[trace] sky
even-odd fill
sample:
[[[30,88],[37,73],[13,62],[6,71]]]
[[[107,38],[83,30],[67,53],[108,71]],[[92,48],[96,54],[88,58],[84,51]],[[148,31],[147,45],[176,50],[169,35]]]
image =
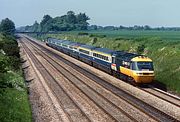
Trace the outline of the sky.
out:
[[[44,15],[48,14],[53,17],[65,15],[69,10],[73,10],[76,14],[81,12],[84,13],[90,17],[89,23],[92,25],[94,24],[104,26],[109,25],[118,26],[122,25],[124,26],[145,25],[149,25],[153,27],[162,27],[160,26],[169,27],[180,27],[180,0],[0,0],[0,21],[5,18],[11,19],[16,25],[16,27],[28,25],[32,25],[36,19],[39,23],[41,21]]]

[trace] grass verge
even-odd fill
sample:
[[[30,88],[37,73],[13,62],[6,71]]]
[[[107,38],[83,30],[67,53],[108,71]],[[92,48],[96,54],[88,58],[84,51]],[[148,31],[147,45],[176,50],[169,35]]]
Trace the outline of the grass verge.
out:
[[[20,60],[19,50],[15,37],[11,35],[8,35],[0,34],[0,122],[30,122],[32,121],[31,108],[28,99],[27,89],[25,84],[21,67]]]
[[[8,86],[10,86],[5,88],[0,88],[0,121],[3,122],[31,122],[32,120],[31,114],[31,110],[28,99],[27,90],[24,84],[24,80],[21,72],[8,72],[0,75],[1,76],[0,81],[4,80],[8,82]]]

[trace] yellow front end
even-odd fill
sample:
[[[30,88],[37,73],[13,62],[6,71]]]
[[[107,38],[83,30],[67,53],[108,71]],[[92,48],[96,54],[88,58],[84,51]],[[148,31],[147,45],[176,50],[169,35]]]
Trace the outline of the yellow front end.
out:
[[[154,71],[150,72],[141,72],[141,73],[133,71],[133,75],[132,76],[136,83],[151,83],[154,79]]]
[[[149,83],[153,81],[154,79],[154,71],[152,66],[152,69],[141,69],[140,67],[141,71],[137,70],[139,71],[135,70],[131,70],[133,71],[133,75],[132,76],[134,79],[136,83]],[[132,62],[136,62],[141,63],[141,62],[146,63],[152,63],[152,60],[150,58],[143,56],[138,56],[140,57],[136,57],[131,60]]]
[[[151,83],[154,79],[155,76],[154,73],[153,67],[151,63],[152,63],[152,60],[150,58],[146,57],[145,57],[139,56],[141,57],[136,57],[131,60],[132,63],[131,64],[129,67],[130,68],[128,68],[121,66],[120,67],[120,72],[128,76],[129,77],[133,78],[136,83]],[[147,63],[151,64],[150,68],[148,70],[147,66],[145,69],[145,65],[142,64],[147,64]],[[134,67],[133,64],[136,64]],[[141,63],[141,67],[139,66]],[[144,65],[144,70],[143,68]]]

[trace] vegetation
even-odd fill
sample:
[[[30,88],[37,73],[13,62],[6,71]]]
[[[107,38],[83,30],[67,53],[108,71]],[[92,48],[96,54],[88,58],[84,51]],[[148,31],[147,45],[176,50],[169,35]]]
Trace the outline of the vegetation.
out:
[[[73,11],[68,11],[66,15],[60,16],[53,18],[49,15],[45,15],[39,25],[36,20],[35,23],[31,26],[27,26],[23,28],[20,28],[19,31],[24,32],[52,32],[63,31],[80,30],[87,30],[88,24],[87,20],[89,20],[89,17],[84,13],[80,13],[76,15],[75,14]]]
[[[14,34],[15,30],[15,25],[12,21],[7,18],[5,19],[4,19],[1,21],[0,28],[1,33],[4,34],[10,35]]]
[[[102,30],[106,31],[109,30],[107,31],[114,30],[142,30],[140,31],[145,30],[152,30],[161,31],[159,30],[164,31],[173,31],[171,30],[176,31],[180,31],[180,27],[155,27],[153,28],[147,25],[143,26],[135,25],[131,27],[122,26],[122,25],[118,27],[116,26],[103,26],[105,27],[102,26],[92,25],[88,27],[88,30]]]
[[[65,32],[61,34],[50,34],[39,37],[40,38],[55,37],[55,38],[71,40],[97,46],[104,47],[116,50],[123,50],[128,52],[144,54],[153,59],[156,77],[156,80],[166,85],[168,89],[180,93],[180,60],[180,32],[178,31],[129,31],[126,30],[122,31],[86,31],[83,33],[89,33],[83,36],[78,34],[79,32],[74,31],[72,32]],[[106,35],[106,37],[99,37],[99,35]],[[90,34],[97,35],[92,37],[91,38]]]
[[[1,29],[0,38],[0,121],[5,122],[10,122],[31,121],[31,112],[28,100],[27,91],[24,81],[23,76],[22,70],[20,64],[20,58],[18,45],[15,38],[13,34],[14,34],[15,27],[13,22],[12,21],[8,19],[3,19],[0,25]]]

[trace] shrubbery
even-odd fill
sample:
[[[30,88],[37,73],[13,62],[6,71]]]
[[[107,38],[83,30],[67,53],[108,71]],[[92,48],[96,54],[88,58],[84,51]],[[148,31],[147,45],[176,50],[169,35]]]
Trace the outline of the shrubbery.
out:
[[[0,25],[0,76],[0,122],[17,122],[22,121],[31,122],[31,111],[28,100],[27,93],[25,85],[22,71],[20,67],[20,58],[18,45],[15,38],[14,34],[15,28],[14,24],[11,20],[7,19],[3,19]]]
[[[17,43],[14,37],[10,36],[6,36],[2,35],[0,37],[1,37],[0,42],[1,57],[4,56],[2,57],[6,57],[6,61],[8,62],[8,67],[11,67],[13,71],[14,70],[19,70],[20,66],[20,61],[19,48]],[[2,54],[3,53],[5,54]]]
[[[89,33],[85,32],[80,32],[77,34],[81,36],[82,35],[89,35]]]
[[[14,77],[8,73],[10,72],[17,71],[21,70],[20,69],[20,62],[19,49],[17,43],[14,38],[15,37],[4,35],[0,35],[0,46],[1,44],[0,48],[1,52],[0,50],[0,88],[5,88],[7,87],[12,88],[14,86],[12,82],[10,82],[14,80],[9,80],[9,78],[7,76],[11,77],[10,76]]]
[[[141,46],[140,44],[137,48],[137,52],[138,54],[142,54],[144,52],[145,46],[143,43]]]
[[[0,73],[2,73],[7,72],[8,66],[8,57],[7,57],[2,54],[0,54]]]
[[[107,35],[95,34],[90,34],[89,37],[94,37],[105,38],[106,36]]]

